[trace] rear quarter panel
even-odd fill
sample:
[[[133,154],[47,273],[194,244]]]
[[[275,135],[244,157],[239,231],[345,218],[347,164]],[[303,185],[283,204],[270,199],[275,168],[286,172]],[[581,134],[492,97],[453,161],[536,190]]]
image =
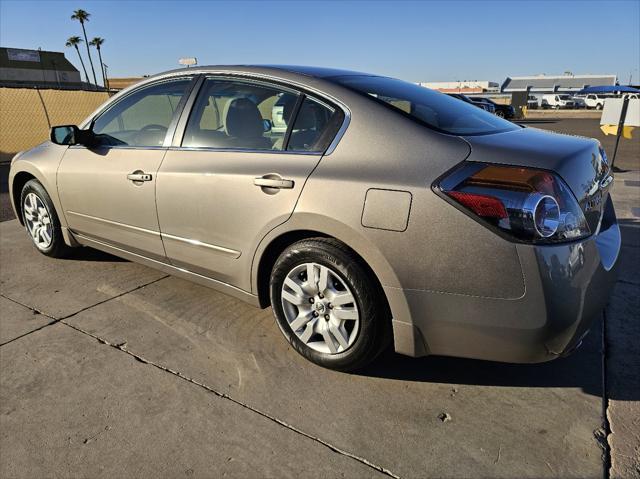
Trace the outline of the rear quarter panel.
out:
[[[515,246],[499,237],[440,198],[431,189],[431,183],[470,154],[470,147],[466,141],[458,137],[436,133],[366,98],[355,95],[347,100],[352,114],[350,126],[335,151],[323,158],[305,186],[291,219],[270,233],[258,249],[258,256],[272,239],[287,231],[299,229],[317,231],[333,236],[349,245],[369,264],[382,284],[388,287],[503,298],[516,298],[524,295],[524,278]],[[372,188],[409,192],[412,198],[407,225],[404,231],[365,227],[362,223],[363,209],[367,192]],[[254,261],[253,279],[258,275]],[[394,211],[396,205],[389,205],[389,212]]]

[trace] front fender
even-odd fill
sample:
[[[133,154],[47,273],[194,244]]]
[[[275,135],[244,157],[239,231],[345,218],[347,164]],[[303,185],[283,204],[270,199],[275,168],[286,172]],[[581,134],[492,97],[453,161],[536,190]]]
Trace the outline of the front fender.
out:
[[[15,156],[11,164],[8,181],[10,198],[14,212],[21,223],[23,221],[19,211],[19,206],[16,202],[21,192],[16,190],[16,178],[25,173],[37,179],[43,186],[49,195],[53,203],[62,227],[66,229],[67,225],[62,206],[58,194],[56,177],[58,168],[61,161],[67,148],[66,146],[56,145],[48,141],[33,148]]]

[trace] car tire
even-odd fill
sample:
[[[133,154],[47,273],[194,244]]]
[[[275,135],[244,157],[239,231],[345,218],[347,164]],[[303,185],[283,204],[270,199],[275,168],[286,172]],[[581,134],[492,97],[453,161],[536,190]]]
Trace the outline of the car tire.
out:
[[[599,102],[596,106],[596,110],[601,110],[603,109],[603,105],[600,103]]]
[[[44,255],[56,258],[68,257],[72,249],[65,244],[59,219],[49,194],[38,180],[32,179],[25,184],[21,192],[20,201],[20,211],[25,228],[37,250]]]
[[[317,365],[340,371],[354,371],[362,368],[371,362],[389,343],[392,337],[390,315],[383,291],[370,272],[357,255],[339,241],[327,238],[313,238],[296,242],[284,250],[273,267],[270,280],[270,298],[276,321],[284,336],[295,350],[304,357]],[[325,268],[324,281],[325,287],[321,287],[323,280],[322,268]],[[338,305],[331,304],[333,300],[342,302]],[[350,296],[353,301],[344,302]],[[310,281],[309,271],[314,277]]]
[[[495,113],[496,116],[500,118],[505,118],[504,112],[500,110],[497,110]]]

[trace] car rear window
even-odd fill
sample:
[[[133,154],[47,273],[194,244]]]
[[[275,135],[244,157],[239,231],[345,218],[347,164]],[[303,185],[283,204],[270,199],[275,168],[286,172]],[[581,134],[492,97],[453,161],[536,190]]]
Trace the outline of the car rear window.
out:
[[[500,118],[474,105],[415,84],[391,78],[374,76],[356,75],[341,76],[332,77],[329,79],[358,93],[364,94],[394,109],[431,128],[444,133],[456,135],[483,135],[519,129],[516,125]]]

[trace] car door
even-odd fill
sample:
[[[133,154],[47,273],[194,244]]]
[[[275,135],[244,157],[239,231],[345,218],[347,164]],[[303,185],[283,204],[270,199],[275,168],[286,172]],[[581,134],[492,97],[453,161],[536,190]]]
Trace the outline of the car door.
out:
[[[160,228],[168,259],[176,266],[250,291],[250,270],[254,252],[258,244],[267,233],[290,217],[306,180],[344,120],[342,110],[320,102],[291,89],[262,82],[212,77],[204,80],[197,97],[195,90],[188,104],[194,103],[190,114],[185,110],[179,123],[173,147],[168,151],[158,173],[157,190],[157,205]],[[277,115],[276,125],[286,124],[286,128],[273,129],[274,119],[272,115]]]
[[[70,229],[75,233],[153,258],[166,259],[160,235],[155,202],[155,182],[158,169],[166,152],[165,140],[177,119],[183,100],[193,78],[179,78],[142,87],[125,96],[109,107],[94,120],[92,129],[97,138],[93,147],[78,145],[70,147],[65,154],[58,170],[57,179],[59,193],[65,217]]]

